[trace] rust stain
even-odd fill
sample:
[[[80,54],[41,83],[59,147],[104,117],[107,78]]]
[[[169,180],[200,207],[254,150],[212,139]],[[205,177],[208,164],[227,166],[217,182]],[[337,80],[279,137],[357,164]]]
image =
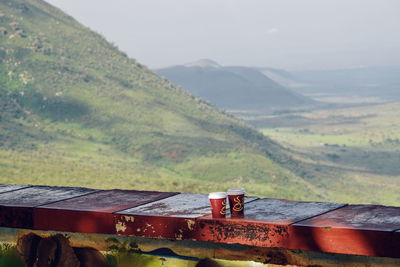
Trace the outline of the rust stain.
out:
[[[221,241],[229,239],[245,239],[249,241],[264,242],[271,242],[271,238],[272,239],[279,236],[284,237],[288,236],[288,232],[287,227],[281,226],[273,226],[273,227],[257,225],[247,224],[246,225],[240,224],[227,224],[220,222],[216,221],[214,226],[211,231],[217,238],[217,240]]]

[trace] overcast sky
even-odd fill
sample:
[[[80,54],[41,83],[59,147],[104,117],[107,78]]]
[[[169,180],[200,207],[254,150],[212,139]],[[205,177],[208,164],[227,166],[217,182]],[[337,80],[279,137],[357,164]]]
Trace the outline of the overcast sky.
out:
[[[268,66],[291,70],[347,68],[376,65],[400,65],[400,0],[46,0],[68,13],[87,26],[100,33],[134,58],[150,67],[160,67],[190,62],[202,58],[210,58],[223,65]]]

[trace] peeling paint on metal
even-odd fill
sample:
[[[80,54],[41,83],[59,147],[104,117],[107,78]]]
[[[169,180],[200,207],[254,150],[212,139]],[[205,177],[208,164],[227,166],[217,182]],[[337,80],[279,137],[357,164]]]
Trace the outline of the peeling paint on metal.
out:
[[[117,233],[121,232],[125,232],[127,228],[125,223],[120,221],[116,223],[115,228]]]
[[[194,230],[195,221],[193,220],[188,219],[186,220],[185,220],[187,224],[188,229],[192,231]]]
[[[135,217],[133,216],[122,216],[123,219],[127,222],[134,222],[135,221]]]
[[[181,234],[175,234],[175,239],[178,240],[182,240],[183,239],[183,235]]]

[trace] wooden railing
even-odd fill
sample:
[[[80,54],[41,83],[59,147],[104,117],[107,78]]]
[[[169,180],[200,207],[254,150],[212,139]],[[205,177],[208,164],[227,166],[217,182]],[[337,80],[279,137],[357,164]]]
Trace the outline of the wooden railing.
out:
[[[207,195],[199,194],[183,194],[172,192],[161,192],[126,190],[99,190],[84,188],[11,185],[0,185],[0,227],[29,229],[34,230],[118,235],[162,239],[200,241],[215,243],[247,245],[256,248],[276,248],[379,257],[400,258],[400,207],[393,207],[373,205],[355,205],[315,202],[300,202],[277,199],[246,197],[245,218],[234,218],[212,219]]]

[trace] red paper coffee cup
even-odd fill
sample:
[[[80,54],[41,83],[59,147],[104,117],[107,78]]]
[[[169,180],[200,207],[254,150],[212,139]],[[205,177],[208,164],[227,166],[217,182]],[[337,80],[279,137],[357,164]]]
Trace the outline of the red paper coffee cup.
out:
[[[228,195],[230,209],[231,217],[243,217],[244,215],[244,200],[245,190],[241,188],[231,188],[233,189],[229,189],[227,193]]]
[[[226,214],[226,198],[227,196],[225,192],[214,192],[209,194],[209,199],[210,201],[212,214],[213,218],[225,218]]]

